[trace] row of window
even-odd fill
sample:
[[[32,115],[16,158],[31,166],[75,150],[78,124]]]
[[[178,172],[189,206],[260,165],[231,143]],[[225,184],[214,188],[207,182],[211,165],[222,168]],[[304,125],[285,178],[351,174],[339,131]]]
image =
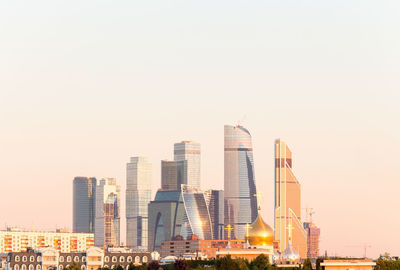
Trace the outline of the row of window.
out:
[[[73,261],[77,263],[80,262],[80,257],[78,256],[73,256]],[[113,263],[118,262],[117,256],[113,256],[112,255],[111,260]],[[133,260],[132,256],[127,256],[126,261],[129,263],[133,261]],[[109,256],[105,256],[104,258],[104,262],[108,263],[110,261],[110,257]],[[119,258],[119,262],[123,263],[124,262],[125,262],[125,258],[124,256],[120,256]],[[25,254],[23,257],[22,255],[22,262],[27,262],[28,258]],[[15,258],[15,262],[20,262],[20,256],[16,254]],[[135,256],[135,263],[139,263],[140,261],[140,256]],[[30,263],[35,261],[35,256],[30,256],[29,259]],[[66,259],[67,262],[72,262],[72,256],[67,256]],[[64,256],[60,256],[59,258],[59,262],[64,262]],[[82,255],[81,260],[81,262],[85,262],[87,257],[83,256]],[[147,262],[147,256],[143,256],[142,259],[143,262]],[[42,257],[38,256],[36,258],[37,262],[40,262],[41,258]]]
[[[126,259],[127,262],[130,263],[134,260],[133,259],[132,256],[128,256]],[[104,262],[108,263],[110,261],[110,257],[109,256],[105,256],[104,258]],[[115,263],[116,262],[118,261],[117,257],[116,256],[112,256],[111,261]],[[135,256],[135,263],[140,263],[140,256]],[[119,259],[119,262],[125,262],[125,258],[124,256],[120,256]],[[142,262],[146,263],[147,261],[147,256],[143,256],[142,258]]]
[[[15,262],[19,262],[22,258],[22,262],[27,262],[28,259],[27,256],[22,256],[22,257],[21,259],[19,255],[16,255],[15,258]],[[34,262],[35,260],[35,256],[30,256],[29,259],[30,262]],[[40,256],[37,257],[37,262],[40,262]]]

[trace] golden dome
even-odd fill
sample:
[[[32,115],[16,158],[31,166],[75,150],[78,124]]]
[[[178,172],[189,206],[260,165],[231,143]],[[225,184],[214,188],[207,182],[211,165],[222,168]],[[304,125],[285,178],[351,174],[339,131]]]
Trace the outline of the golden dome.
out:
[[[260,214],[260,211],[258,211],[258,215],[256,219],[250,226],[251,226],[248,231],[248,238],[246,238],[251,246],[271,246],[273,245],[274,237],[274,232],[272,228],[263,220]]]

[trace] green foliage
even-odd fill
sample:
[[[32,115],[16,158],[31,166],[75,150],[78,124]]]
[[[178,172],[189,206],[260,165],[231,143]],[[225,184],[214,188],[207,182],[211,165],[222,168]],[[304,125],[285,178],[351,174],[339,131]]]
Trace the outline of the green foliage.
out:
[[[124,268],[120,265],[116,265],[118,266],[114,266],[113,269],[114,270],[124,270]]]
[[[384,259],[381,258],[376,261],[376,265],[375,270],[400,270],[400,261],[396,261]]]
[[[185,270],[189,269],[189,267],[188,263],[184,260],[177,260],[174,264],[174,270]]]
[[[147,269],[150,270],[159,270],[161,267],[158,262],[159,261],[152,261],[147,265]]]
[[[262,254],[258,256],[250,263],[250,269],[253,270],[264,270],[268,269],[269,265],[269,258],[263,254]]]
[[[312,264],[310,259],[308,257],[306,260],[305,258],[303,265],[302,270],[312,270]]]

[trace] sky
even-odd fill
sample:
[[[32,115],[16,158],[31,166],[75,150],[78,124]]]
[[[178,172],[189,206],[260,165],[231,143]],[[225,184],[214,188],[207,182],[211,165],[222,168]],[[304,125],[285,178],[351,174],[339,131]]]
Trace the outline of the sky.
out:
[[[148,156],[153,165],[153,195],[160,186],[160,164],[162,159],[173,159],[173,144],[182,140],[194,140],[201,143],[201,185],[203,189],[223,189],[223,125],[240,122],[252,133],[257,188],[263,193],[262,214],[267,222],[273,226],[274,139],[280,138],[287,142],[293,153],[294,171],[302,185],[302,208],[311,207],[315,212],[313,220],[321,229],[321,254],[345,256],[363,256],[363,244],[368,244],[367,255],[373,258],[385,252],[400,256],[399,172],[400,130],[398,118],[400,111],[400,2],[396,0],[379,1],[365,0],[304,0],[134,1],[130,0],[110,1],[101,0],[35,1],[5,0],[0,3],[0,227],[13,226],[38,230],[53,230],[59,227],[72,228],[72,180],[76,176],[115,177],[124,191],[126,183],[126,164],[131,156]],[[125,242],[125,210],[123,193],[121,217],[122,225],[122,241]]]

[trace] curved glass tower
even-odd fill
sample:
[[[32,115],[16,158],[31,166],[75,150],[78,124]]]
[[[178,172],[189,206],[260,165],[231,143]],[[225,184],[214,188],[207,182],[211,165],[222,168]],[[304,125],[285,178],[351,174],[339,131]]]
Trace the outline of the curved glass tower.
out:
[[[233,226],[232,239],[244,239],[245,233],[245,227],[246,223],[252,224],[257,216],[257,199],[254,195],[256,194],[256,188],[254,172],[253,151],[251,137],[249,131],[240,125],[236,126],[225,125],[224,130],[224,181],[225,203],[225,227],[229,224]]]
[[[192,187],[188,185],[182,185],[182,196],[184,204],[185,209],[185,213],[182,224],[182,229],[181,234],[186,240],[193,235],[197,235],[201,240],[212,240],[213,238],[212,228],[211,221],[206,200],[204,193],[196,188]]]

